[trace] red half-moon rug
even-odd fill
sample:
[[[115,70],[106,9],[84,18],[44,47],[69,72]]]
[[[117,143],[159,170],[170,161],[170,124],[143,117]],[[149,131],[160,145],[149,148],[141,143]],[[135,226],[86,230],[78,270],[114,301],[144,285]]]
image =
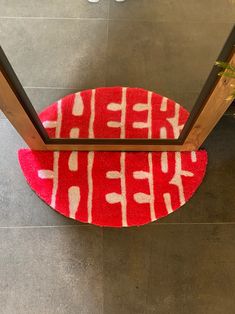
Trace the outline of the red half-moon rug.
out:
[[[200,184],[204,176],[207,162],[207,154],[204,150],[193,152],[77,152],[44,152],[21,149],[18,153],[20,165],[30,187],[50,206],[63,215],[77,220],[101,226],[122,227],[142,225],[156,220],[173,212],[188,201]],[[185,109],[175,102],[152,92],[137,88],[99,88],[69,95],[48,107],[40,114],[40,118],[49,135],[56,138],[177,138],[185,123],[189,114]]]

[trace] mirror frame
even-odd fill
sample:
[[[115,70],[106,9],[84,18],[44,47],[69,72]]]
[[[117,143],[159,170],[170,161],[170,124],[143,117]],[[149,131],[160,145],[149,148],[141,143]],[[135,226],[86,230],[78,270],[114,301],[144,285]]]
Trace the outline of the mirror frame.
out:
[[[232,89],[231,85],[235,80],[227,77],[217,77],[220,70],[216,65],[214,65],[198,97],[191,113],[178,139],[97,139],[93,138],[81,139],[55,139],[49,137],[25,91],[15,73],[2,48],[0,46],[0,108],[11,123],[30,148],[36,150],[46,150],[53,151],[57,150],[106,151],[188,151],[197,150],[202,144],[232,102],[225,99],[231,94]],[[235,65],[235,25],[225,43],[223,48],[217,59]]]

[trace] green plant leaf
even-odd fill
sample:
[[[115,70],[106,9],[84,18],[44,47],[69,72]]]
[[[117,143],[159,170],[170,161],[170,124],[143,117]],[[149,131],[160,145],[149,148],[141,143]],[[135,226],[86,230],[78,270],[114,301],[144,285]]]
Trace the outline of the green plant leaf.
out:
[[[227,71],[222,71],[224,72],[219,72],[218,75],[221,76],[232,78],[235,78],[235,72]]]
[[[224,68],[222,69],[228,70],[235,71],[235,67],[232,65],[226,62],[220,61],[216,61],[215,64],[216,65],[219,67]]]
[[[235,67],[232,65],[226,62],[220,61],[216,61],[215,65],[216,65],[224,70],[220,72],[219,71],[218,76],[224,77],[227,77],[235,79]],[[235,98],[235,89],[233,85],[233,92],[225,99],[232,102]]]

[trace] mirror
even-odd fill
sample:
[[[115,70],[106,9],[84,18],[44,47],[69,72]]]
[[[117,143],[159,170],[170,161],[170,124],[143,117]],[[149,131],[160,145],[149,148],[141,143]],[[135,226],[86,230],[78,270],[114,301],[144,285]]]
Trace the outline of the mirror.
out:
[[[44,3],[36,10],[33,2],[19,11],[16,6],[0,4],[1,15],[0,22],[0,43],[37,112],[45,111],[40,115],[49,137],[74,138],[130,138],[177,139],[194,107],[197,98],[233,26],[235,13],[235,2],[230,0],[212,1],[176,1],[178,2],[128,0],[121,4],[110,0],[110,7],[108,11],[108,1],[102,1],[97,5],[87,3],[83,5],[67,4],[68,8],[57,17],[56,4]],[[61,112],[61,126],[60,133],[56,135],[56,126],[58,122],[58,100],[70,94],[59,104]],[[112,87],[115,86],[133,87],[133,89],[120,87],[105,89],[96,87]],[[48,114],[46,107],[54,102]]]

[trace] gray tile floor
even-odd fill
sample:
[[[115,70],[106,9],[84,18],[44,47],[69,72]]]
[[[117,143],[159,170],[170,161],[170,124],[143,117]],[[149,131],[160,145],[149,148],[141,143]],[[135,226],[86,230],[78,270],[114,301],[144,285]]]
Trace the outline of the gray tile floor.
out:
[[[56,313],[73,314],[111,314],[148,314],[152,313],[163,314],[209,314],[234,313],[235,275],[235,255],[234,251],[235,235],[235,118],[231,115],[225,115],[205,143],[209,156],[208,170],[204,181],[192,199],[175,213],[159,221],[144,227],[119,230],[84,225],[65,218],[54,212],[33,193],[24,180],[17,162],[17,149],[25,145],[4,117],[0,117],[0,314],[52,314]],[[233,0],[187,1],[131,0],[121,4],[105,0],[96,5],[89,5],[85,0],[49,1],[0,0],[0,41],[37,110],[72,91],[104,85],[124,85],[145,87],[174,98],[190,109],[197,94],[234,20],[235,4]]]

